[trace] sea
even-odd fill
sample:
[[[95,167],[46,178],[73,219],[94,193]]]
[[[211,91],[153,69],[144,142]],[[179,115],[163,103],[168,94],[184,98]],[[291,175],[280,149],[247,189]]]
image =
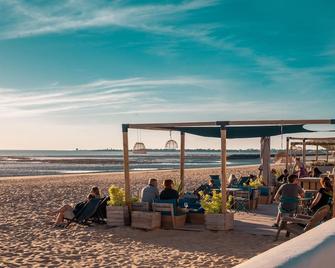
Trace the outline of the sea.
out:
[[[0,177],[17,176],[51,175],[81,173],[114,172],[118,172],[123,170],[123,152],[119,150],[21,150],[0,150]],[[134,171],[162,170],[167,169],[175,169],[179,168],[179,159],[180,155],[178,151],[153,150],[143,154],[135,154],[130,151],[130,169]],[[220,152],[213,150],[191,150],[185,152],[185,168],[193,168],[220,167]],[[239,166],[260,164],[259,152],[255,151],[234,151],[228,153],[227,166]]]

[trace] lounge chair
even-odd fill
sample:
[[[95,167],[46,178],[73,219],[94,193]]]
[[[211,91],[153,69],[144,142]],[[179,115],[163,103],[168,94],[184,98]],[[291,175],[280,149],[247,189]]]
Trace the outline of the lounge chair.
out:
[[[76,223],[85,225],[89,225],[89,221],[93,221],[94,219],[94,215],[96,215],[98,208],[105,202],[108,197],[102,199],[98,198],[93,198],[91,199],[83,205],[79,211],[74,212],[74,217],[68,218],[65,215],[64,220],[65,218],[68,222],[65,226],[66,229],[71,223]]]
[[[301,215],[297,215],[292,217],[288,216],[284,216],[278,229],[275,239],[275,241],[277,241],[280,234],[281,230],[286,230],[286,237],[289,237],[291,232],[292,233],[298,235],[299,235],[317,226],[318,225],[325,219],[329,212],[330,208],[327,204],[317,210],[315,214],[313,216]]]

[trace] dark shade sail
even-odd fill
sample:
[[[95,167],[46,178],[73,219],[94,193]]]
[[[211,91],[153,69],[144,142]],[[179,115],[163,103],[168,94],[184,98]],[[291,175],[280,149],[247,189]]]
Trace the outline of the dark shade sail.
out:
[[[308,130],[303,127],[305,125],[287,125],[283,126],[236,126],[238,127],[232,126],[226,126],[227,132],[227,139],[246,138],[254,138],[259,137],[274,136],[284,134],[296,133],[311,132],[316,132],[314,131]],[[220,127],[177,127],[172,129],[174,130],[191,134],[206,137],[213,137],[220,138],[221,134],[220,133]]]

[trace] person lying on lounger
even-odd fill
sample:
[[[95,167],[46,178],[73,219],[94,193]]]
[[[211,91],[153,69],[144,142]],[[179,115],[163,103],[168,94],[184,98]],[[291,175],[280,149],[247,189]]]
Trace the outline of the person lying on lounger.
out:
[[[57,215],[56,220],[54,226],[57,227],[63,227],[65,226],[64,221],[64,219],[73,219],[78,211],[90,200],[94,198],[100,198],[100,192],[98,187],[93,187],[87,197],[85,201],[78,203],[74,208],[71,206],[66,204],[57,210],[51,213],[52,214]]]

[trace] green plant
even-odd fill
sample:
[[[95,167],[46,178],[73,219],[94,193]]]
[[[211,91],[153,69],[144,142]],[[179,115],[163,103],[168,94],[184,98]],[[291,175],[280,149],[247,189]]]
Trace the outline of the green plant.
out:
[[[173,182],[176,190],[179,194],[179,195],[182,194],[182,190],[183,186],[180,180],[176,180],[176,178]]]
[[[119,187],[114,186],[116,185],[111,185],[108,190],[109,195],[110,199],[107,203],[110,206],[121,206],[125,205],[125,193],[123,189]]]
[[[259,178],[258,178],[254,180],[251,179],[249,183],[249,186],[253,188],[257,188],[256,189],[259,187],[263,186],[262,180]]]
[[[203,209],[204,208],[206,214],[214,214],[221,213],[222,211],[222,194],[215,191],[213,191],[213,195],[206,195],[202,192],[199,192],[201,198],[200,202]],[[228,197],[226,208],[230,209],[233,202],[233,197],[231,196]]]
[[[140,202],[140,201],[139,197],[135,196],[134,195],[131,199],[131,203],[134,204],[132,203],[136,203]]]

